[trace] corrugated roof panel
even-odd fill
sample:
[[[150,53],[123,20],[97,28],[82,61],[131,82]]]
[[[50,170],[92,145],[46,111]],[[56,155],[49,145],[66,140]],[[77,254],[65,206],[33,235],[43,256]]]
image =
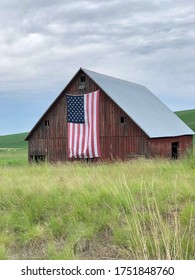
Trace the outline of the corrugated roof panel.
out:
[[[86,69],[81,68],[115,103],[147,134],[150,138],[167,137],[171,137],[183,135],[191,135],[195,133],[178,117],[163,103],[151,92],[143,86],[133,83],[119,79],[97,73]]]

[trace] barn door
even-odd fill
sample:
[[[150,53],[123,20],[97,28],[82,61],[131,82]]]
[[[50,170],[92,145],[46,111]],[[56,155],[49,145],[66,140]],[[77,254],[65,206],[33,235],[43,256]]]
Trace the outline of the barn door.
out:
[[[172,145],[172,159],[177,159],[179,154],[179,142],[173,142]]]

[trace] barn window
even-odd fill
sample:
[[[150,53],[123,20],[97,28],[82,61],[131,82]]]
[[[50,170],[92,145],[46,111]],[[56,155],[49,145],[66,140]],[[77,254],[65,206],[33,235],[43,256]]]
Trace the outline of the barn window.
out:
[[[44,124],[46,124],[44,125],[48,127],[49,125],[49,120],[45,120]]]
[[[81,90],[81,94],[83,90],[84,91],[86,87],[85,78],[85,76],[81,76],[80,79],[80,83],[78,89]]]
[[[126,122],[126,117],[120,117],[120,122],[121,124],[125,124]]]
[[[35,162],[38,163],[45,162],[45,155],[35,155],[34,158]]]
[[[85,76],[81,76],[80,80],[82,84],[83,83],[85,82]]]

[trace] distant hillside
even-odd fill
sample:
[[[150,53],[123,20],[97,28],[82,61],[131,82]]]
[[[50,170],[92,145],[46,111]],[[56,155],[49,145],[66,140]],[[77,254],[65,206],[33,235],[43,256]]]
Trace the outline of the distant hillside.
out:
[[[0,136],[0,148],[27,148],[28,143],[25,141],[24,140],[28,133],[26,131],[25,133],[13,134],[12,135]]]
[[[180,111],[175,112],[177,116],[181,118],[194,132],[195,130],[195,109],[190,110]]]

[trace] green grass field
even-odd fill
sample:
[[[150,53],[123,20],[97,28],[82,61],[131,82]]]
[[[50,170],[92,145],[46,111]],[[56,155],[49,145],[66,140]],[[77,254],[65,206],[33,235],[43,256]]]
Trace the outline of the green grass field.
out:
[[[0,166],[7,165],[13,165],[15,166],[20,165],[27,164],[27,152],[28,142],[24,140],[28,133],[18,133],[20,134],[15,134],[3,136],[0,136]]]
[[[29,142],[25,141],[24,140],[28,133],[21,133],[17,134],[13,134],[11,135],[0,136],[0,148],[20,148],[27,149],[28,143]]]
[[[27,150],[23,140],[26,134],[15,136],[0,136],[0,259],[136,259],[195,259],[195,190],[194,186],[195,178],[195,154],[176,161],[168,160],[133,160],[129,162],[118,162],[110,164],[57,164],[29,165],[27,161]]]
[[[195,259],[195,192],[194,188],[195,174],[195,161],[193,157],[179,161],[155,160],[136,160],[132,162],[95,165],[75,164],[44,165],[4,166],[0,169],[0,255],[0,259]]]
[[[27,153],[27,149],[23,148],[0,148],[0,167],[5,166],[13,166],[26,165],[28,161]]]

